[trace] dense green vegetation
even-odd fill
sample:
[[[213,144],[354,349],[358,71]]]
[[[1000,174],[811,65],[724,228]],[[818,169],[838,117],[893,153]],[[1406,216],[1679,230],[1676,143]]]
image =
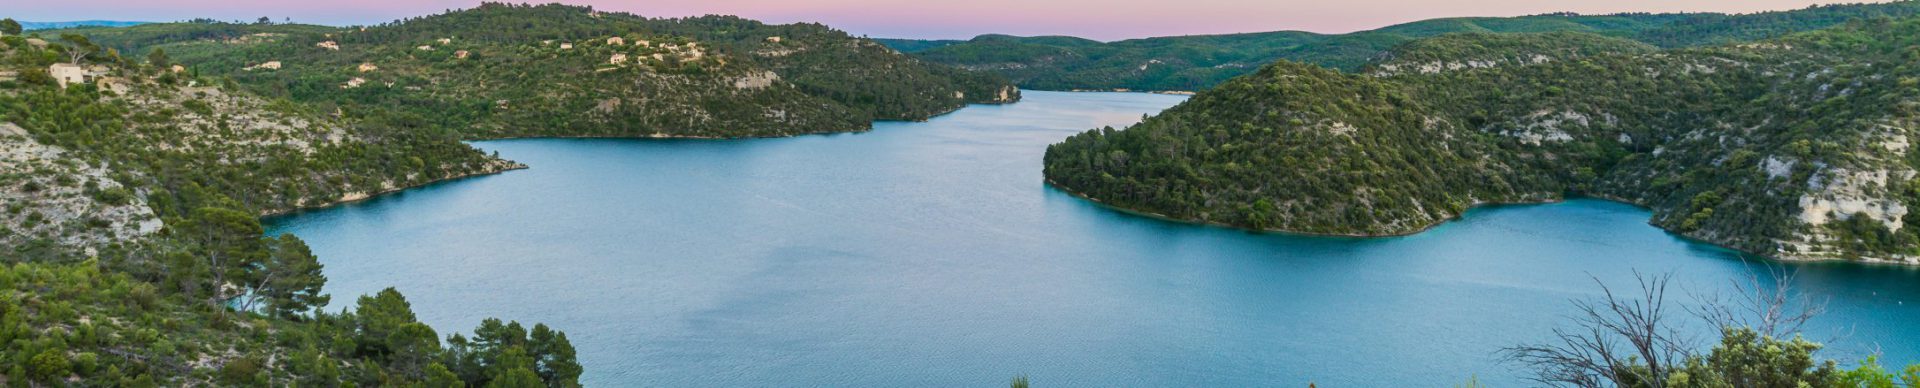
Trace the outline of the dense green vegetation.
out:
[[[329,115],[286,100],[262,99],[213,78],[172,71],[171,59],[161,51],[135,60],[76,34],[44,39],[9,35],[0,40],[0,166],[0,376],[14,386],[469,386],[576,387],[582,369],[565,334],[544,326],[485,320],[473,334],[445,337],[416,320],[407,301],[394,289],[359,298],[354,308],[331,313],[319,309],[331,301],[320,262],[298,237],[264,235],[258,216],[337,201],[346,197],[514,167],[460,143],[457,138],[389,114]],[[89,82],[60,85],[49,71],[57,64],[87,70]]]
[[[262,96],[285,98],[327,111],[339,108],[351,114],[395,117],[470,139],[533,136],[640,136],[755,137],[866,130],[872,120],[921,120],[971,104],[1017,101],[1018,91],[996,76],[923,63],[869,41],[817,24],[769,25],[736,17],[718,16],[678,19],[655,19],[555,4],[531,6],[489,3],[476,8],[352,29],[294,25],[207,23],[174,23],[73,31],[126,53],[162,52],[200,74],[224,76]]]
[[[1767,38],[1832,26],[1849,20],[1920,15],[1920,1],[1899,1],[1891,3],[1817,6],[1799,10],[1736,15],[1709,13],[1677,14],[1636,13],[1605,15],[1552,14],[1506,18],[1454,18],[1427,20],[1348,34],[1331,35],[1292,31],[1220,35],[1146,38],[1105,43],[1070,37],[1020,37],[985,35],[961,44],[936,41],[886,40],[882,41],[927,60],[1005,75],[1023,88],[1049,90],[1108,89],[1200,91],[1247,73],[1280,59],[1354,71],[1404,43],[1445,34],[1469,32],[1586,32],[1629,39],[1664,48],[1696,47]]]
[[[1058,186],[1119,207],[1182,219],[1252,228],[1326,234],[1377,235],[1411,233],[1459,215],[1474,204],[1549,201],[1571,194],[1613,198],[1652,207],[1659,227],[1742,250],[1779,257],[1905,259],[1920,255],[1920,231],[1907,227],[1920,200],[1913,178],[1917,160],[1908,151],[1920,99],[1913,91],[1920,82],[1920,19],[1878,19],[1759,43],[1645,53],[1631,45],[1605,44],[1607,38],[1570,39],[1508,34],[1459,35],[1407,46],[1372,69],[1409,68],[1457,54],[1493,65],[1357,74],[1285,61],[1216,88],[1127,130],[1101,129],[1075,136],[1047,150],[1045,175]],[[1529,58],[1523,62],[1483,59],[1490,47],[1508,51],[1492,58]]]
[[[915,53],[935,48],[964,43],[964,40],[930,40],[908,39],[896,39],[876,38],[875,41],[895,50],[905,53]]]

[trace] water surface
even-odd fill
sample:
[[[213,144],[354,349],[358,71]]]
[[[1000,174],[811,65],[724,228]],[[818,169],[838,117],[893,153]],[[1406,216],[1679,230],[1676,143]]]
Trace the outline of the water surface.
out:
[[[533,168],[430,186],[351,205],[271,220],[273,231],[297,233],[322,257],[337,305],[392,285],[409,297],[420,318],[445,334],[469,330],[485,317],[545,322],[567,332],[578,348],[590,386],[994,386],[1019,373],[1044,386],[1305,386],[1448,386],[1474,376],[1497,385],[1520,385],[1516,370],[1496,362],[1499,347],[1543,339],[1569,310],[1566,300],[1598,295],[1590,275],[1615,284],[1631,280],[1633,271],[1673,272],[1684,289],[1710,293],[1755,266],[1729,251],[1680,239],[1646,225],[1647,211],[1593,199],[1550,205],[1483,208],[1427,233],[1402,238],[1350,239],[1261,234],[1159,221],[1102,208],[1044,186],[1038,169],[1046,145],[1098,125],[1121,126],[1181,101],[1181,97],[1140,94],[1026,92],[1026,101],[1008,106],[975,106],[925,123],[880,123],[872,133],[738,141],[541,139],[476,143]],[[1828,264],[1800,266],[1799,287],[1832,299],[1831,313],[1815,323],[1815,338],[1839,340],[1825,356],[1855,360],[1878,348],[1897,364],[1920,359],[1920,271]]]

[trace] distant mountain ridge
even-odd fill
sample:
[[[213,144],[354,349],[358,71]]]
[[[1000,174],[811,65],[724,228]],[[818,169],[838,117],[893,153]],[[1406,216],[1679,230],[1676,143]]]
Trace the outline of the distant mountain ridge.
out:
[[[1325,34],[1297,31],[1145,38],[1106,42],[1063,36],[1020,37],[988,34],[964,42],[885,39],[879,41],[926,60],[1004,75],[1023,88],[1046,90],[1100,90],[1193,91],[1204,90],[1278,60],[1301,62],[1352,71],[1406,42],[1452,33],[1475,32],[1584,32],[1629,39],[1663,48],[1695,47],[1766,38],[1833,26],[1849,20],[1920,15],[1920,1],[1906,0],[1886,3],[1827,5],[1794,10],[1740,14],[1700,13],[1673,14],[1629,13],[1605,15],[1550,14],[1516,17],[1474,17],[1431,19],[1346,34]]]
[[[123,27],[132,26],[151,23],[150,22],[130,21],[90,20],[82,21],[41,22],[19,21],[24,30],[36,30],[59,29],[83,27]]]

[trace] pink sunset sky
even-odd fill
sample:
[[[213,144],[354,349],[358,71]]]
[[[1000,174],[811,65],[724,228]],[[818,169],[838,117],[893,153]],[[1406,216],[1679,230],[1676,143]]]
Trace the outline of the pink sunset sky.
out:
[[[859,35],[886,37],[962,39],[985,33],[1024,35],[1070,35],[1105,40],[1158,36],[1294,30],[1330,33],[1351,32],[1422,19],[1459,16],[1511,16],[1566,11],[1591,14],[1623,12],[1717,12],[1740,13],[1798,8],[1837,1],[1789,0],[1327,0],[969,0],[947,1],[865,0],[573,0],[568,3],[657,17],[730,14],[776,23],[819,22]],[[204,17],[226,20],[252,20],[262,16],[308,23],[339,25],[368,24],[478,5],[475,0],[282,0],[260,1],[207,0],[0,0],[0,16],[29,21],[106,20],[168,21]]]

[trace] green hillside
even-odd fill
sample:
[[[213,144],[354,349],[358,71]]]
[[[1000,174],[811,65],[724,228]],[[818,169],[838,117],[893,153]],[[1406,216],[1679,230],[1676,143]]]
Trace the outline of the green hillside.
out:
[[[1389,235],[1416,232],[1458,215],[1476,204],[1551,201],[1573,194],[1612,198],[1652,207],[1655,226],[1750,252],[1785,258],[1910,260],[1920,254],[1920,231],[1908,227],[1920,202],[1920,181],[1913,181],[1920,160],[1907,151],[1920,110],[1920,61],[1920,19],[1880,20],[1756,43],[1660,51],[1597,36],[1486,34],[1453,35],[1403,48],[1361,74],[1284,61],[1213,89],[1132,128],[1089,131],[1048,149],[1045,175],[1057,186],[1118,207],[1187,220],[1269,230],[1348,235]],[[1476,62],[1487,66],[1429,66],[1427,71],[1406,71],[1420,64]]]
[[[873,120],[922,120],[974,103],[1003,103],[1018,100],[1018,91],[995,76],[924,63],[876,44],[817,24],[771,25],[734,17],[716,16],[679,19],[655,19],[555,4],[531,6],[489,3],[476,8],[361,28],[203,23],[155,24],[116,29],[73,30],[130,55],[161,51],[199,74],[223,76],[260,95],[358,114],[402,117],[424,127],[450,130],[468,139],[533,136],[696,137],[758,137],[867,130]]]
[[[75,36],[58,40],[0,36],[0,372],[9,385],[22,386],[467,386],[577,386],[582,369],[565,334],[547,327],[486,320],[470,335],[445,336],[417,320],[405,298],[396,290],[335,300],[322,292],[327,281],[318,258],[295,236],[264,237],[259,215],[361,198],[378,192],[520,167],[476,150],[443,133],[413,130],[390,116],[338,115],[281,99],[264,98],[206,77],[174,71],[166,57],[129,58]],[[85,82],[60,82],[69,69],[84,72]],[[352,309],[318,310],[332,300]]]

